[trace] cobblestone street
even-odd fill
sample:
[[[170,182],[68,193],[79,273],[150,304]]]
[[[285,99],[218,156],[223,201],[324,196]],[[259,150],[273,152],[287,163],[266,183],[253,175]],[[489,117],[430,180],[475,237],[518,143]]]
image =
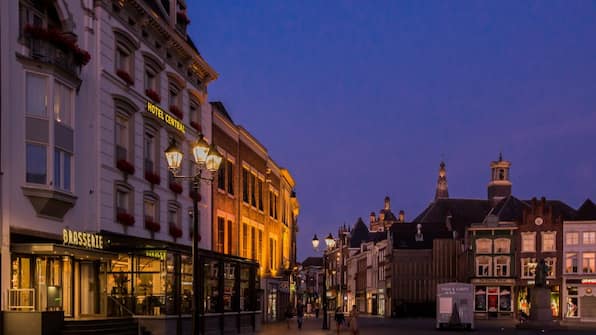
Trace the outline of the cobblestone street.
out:
[[[360,331],[360,335],[408,334],[412,333],[419,334],[444,334],[467,333],[464,331],[439,331],[434,328],[434,319],[386,319],[366,316],[359,319]],[[564,323],[562,329],[552,330],[546,330],[516,329],[515,324],[513,320],[476,320],[476,329],[470,333],[495,334],[540,334],[544,333],[549,334],[594,334],[596,331],[596,325],[584,324],[572,324]],[[302,330],[298,329],[295,317],[291,323],[290,330],[285,322],[264,325],[258,334],[294,334],[309,335],[320,334],[333,335],[338,333],[333,322],[330,330],[322,330],[322,319],[306,318]],[[350,335],[349,329],[343,328],[339,334]]]

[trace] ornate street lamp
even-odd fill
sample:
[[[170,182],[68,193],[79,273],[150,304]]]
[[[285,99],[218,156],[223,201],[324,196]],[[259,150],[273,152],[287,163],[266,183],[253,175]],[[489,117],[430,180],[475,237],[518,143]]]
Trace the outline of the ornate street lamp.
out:
[[[326,251],[333,248],[335,244],[335,240],[330,232],[329,234],[325,239],[326,248],[323,252],[323,266],[324,270],[323,281],[323,322],[322,329],[326,330],[329,329],[328,323],[327,308],[327,284],[326,286],[327,266],[326,257],[325,255]],[[318,252],[318,247],[320,242],[316,234],[315,234],[312,240],[313,249]]]
[[[193,225],[192,248],[192,267],[193,271],[192,278],[192,288],[193,292],[192,307],[192,330],[191,334],[195,335],[199,333],[199,311],[201,304],[201,297],[199,294],[199,265],[198,244],[201,238],[199,231],[199,219],[198,204],[200,193],[200,185],[201,181],[206,181],[210,183],[213,181],[213,174],[218,170],[223,158],[214,145],[209,145],[201,134],[198,140],[193,143],[191,150],[194,157],[195,167],[189,176],[184,176],[178,175],[183,157],[183,152],[176,146],[175,139],[165,151],[165,157],[173,177],[177,179],[191,180],[194,193],[193,200]],[[203,170],[208,170],[211,175],[208,179],[202,176]]]

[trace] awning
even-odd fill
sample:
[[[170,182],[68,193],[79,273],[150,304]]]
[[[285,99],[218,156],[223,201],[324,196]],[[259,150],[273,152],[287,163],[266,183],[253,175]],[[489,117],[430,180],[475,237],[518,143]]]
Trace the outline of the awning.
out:
[[[102,250],[98,249],[84,248],[73,246],[49,243],[25,243],[21,244],[12,244],[11,249],[12,253],[31,254],[46,255],[50,256],[54,255],[61,256],[71,256],[81,260],[104,260],[115,259],[119,258],[117,253]]]

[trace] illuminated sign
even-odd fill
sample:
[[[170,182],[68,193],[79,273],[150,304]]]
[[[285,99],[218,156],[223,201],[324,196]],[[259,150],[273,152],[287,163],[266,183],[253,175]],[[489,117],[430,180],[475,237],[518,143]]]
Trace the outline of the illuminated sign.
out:
[[[103,236],[96,234],[87,233],[78,231],[75,231],[67,229],[63,229],[63,244],[83,247],[97,249],[103,249]]]
[[[147,111],[170,126],[174,128],[182,133],[185,133],[185,125],[178,119],[174,116],[166,112],[158,106],[148,101],[147,104]]]
[[[167,253],[163,250],[146,250],[144,254],[148,257],[156,258],[162,260],[166,260]]]
[[[581,284],[588,284],[595,285],[596,283],[596,279],[592,278],[588,278],[590,279],[583,279],[581,280]]]

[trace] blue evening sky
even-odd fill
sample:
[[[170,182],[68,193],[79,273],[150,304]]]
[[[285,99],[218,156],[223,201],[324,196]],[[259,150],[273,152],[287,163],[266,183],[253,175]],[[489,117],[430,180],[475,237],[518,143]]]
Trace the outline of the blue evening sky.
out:
[[[512,162],[513,195],[523,199],[542,196],[562,200],[576,208],[588,197],[596,201],[596,1],[307,1],[189,0],[190,33],[202,55],[221,76],[209,86],[209,99],[222,101],[236,122],[246,128],[265,145],[274,160],[291,171],[297,182],[296,189],[301,206],[298,241],[298,261],[313,254],[310,241],[315,232],[321,238],[345,223],[351,225],[382,207],[385,195],[390,195],[394,213],[403,208],[409,221],[433,200],[440,160],[446,161],[450,197],[485,198],[490,164],[502,150],[504,158]]]

